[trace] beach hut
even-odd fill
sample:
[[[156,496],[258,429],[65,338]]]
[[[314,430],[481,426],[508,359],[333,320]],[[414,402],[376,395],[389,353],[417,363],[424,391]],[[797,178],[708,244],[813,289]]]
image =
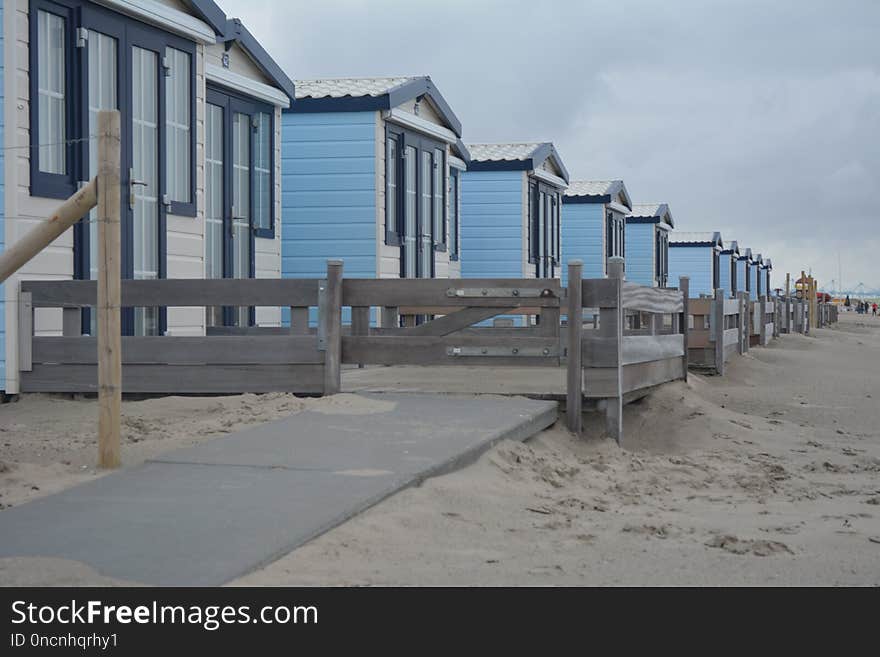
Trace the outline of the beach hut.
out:
[[[736,258],[736,283],[735,292],[745,292],[750,297],[752,285],[751,281],[752,257],[751,249],[746,247],[742,247],[740,242],[737,242],[739,249],[739,254]]]
[[[737,271],[737,264],[740,253],[737,240],[727,240],[720,254],[719,263],[719,270],[720,286],[725,292],[726,296],[735,297],[738,288]]]
[[[635,204],[626,218],[625,245],[626,279],[630,282],[645,286],[666,288],[669,272],[669,240],[670,232],[674,227],[673,220],[667,204],[663,203]]]
[[[601,278],[607,275],[607,261],[610,256],[624,256],[625,230],[624,218],[632,208],[632,201],[622,180],[604,181],[572,181],[562,198],[562,246],[563,264],[572,259],[580,259],[584,262],[583,273],[584,278]],[[567,285],[567,270],[564,266],[562,274],[563,285]]]
[[[467,170],[462,176],[461,207],[461,271],[464,278],[548,278],[559,277],[562,270],[560,221],[562,194],[568,185],[569,177],[561,158],[551,143],[506,143],[502,144],[467,144],[470,160]]]
[[[97,173],[95,130],[98,110],[118,109],[122,117],[122,276],[134,279],[280,276],[280,111],[293,101],[294,85],[240,21],[228,18],[214,2],[92,2],[85,0],[17,0],[0,5],[0,117],[0,137],[4,150],[0,152],[0,247],[11,245],[38,221],[48,218],[59,204]],[[87,221],[68,231],[6,282],[0,307],[0,388],[11,394],[19,391],[17,303],[20,279],[94,279],[97,272],[96,223]],[[281,324],[279,309],[124,308],[121,328],[128,335],[203,335],[212,324]],[[62,311],[55,309],[36,312],[34,328],[37,335],[61,335]],[[83,310],[80,331],[93,334],[93,312]]]
[[[749,293],[750,299],[755,300],[764,293],[761,272],[763,264],[763,260],[761,254],[752,253],[749,270]]]
[[[669,278],[675,282],[682,276],[689,276],[690,296],[695,298],[701,295],[712,296],[720,284],[720,254],[723,248],[720,232],[680,232],[676,231],[671,233],[669,243]]]
[[[770,258],[765,258],[763,261],[762,277],[763,285],[763,294],[770,296],[772,292],[771,280],[772,262]]]
[[[429,76],[296,80],[296,102],[284,113],[282,143],[283,211],[287,219],[282,240],[282,276],[293,278],[324,278],[327,258],[343,258],[346,277],[377,278],[455,278],[460,276],[459,201],[461,172],[466,168],[467,152],[460,140],[462,125]]]

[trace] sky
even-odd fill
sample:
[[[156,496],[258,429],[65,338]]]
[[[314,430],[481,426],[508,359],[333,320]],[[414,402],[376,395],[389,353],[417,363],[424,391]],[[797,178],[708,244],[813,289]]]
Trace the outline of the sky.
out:
[[[880,286],[880,0],[737,0],[597,1],[559,0],[325,0],[308,2],[272,0],[220,0],[221,8],[244,23],[292,79],[429,74],[462,123],[464,142],[553,141],[573,179],[623,179],[635,202],[667,202],[679,231],[715,231],[772,259],[774,287],[783,284],[785,273],[811,269],[825,289]]]

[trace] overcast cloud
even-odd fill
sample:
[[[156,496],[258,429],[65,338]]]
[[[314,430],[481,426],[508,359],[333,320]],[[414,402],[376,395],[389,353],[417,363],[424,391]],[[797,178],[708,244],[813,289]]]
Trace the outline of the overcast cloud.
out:
[[[880,288],[880,256],[878,180],[880,173],[880,4],[877,0],[795,1],[628,1],[444,0],[325,0],[319,3],[272,0],[220,0],[227,15],[240,17],[292,78],[429,74],[463,123],[465,142],[553,140],[574,179],[623,178],[635,202],[667,201],[680,230],[715,230],[773,259],[776,286],[786,273],[811,268],[825,286],[837,279],[840,253],[845,287]]]

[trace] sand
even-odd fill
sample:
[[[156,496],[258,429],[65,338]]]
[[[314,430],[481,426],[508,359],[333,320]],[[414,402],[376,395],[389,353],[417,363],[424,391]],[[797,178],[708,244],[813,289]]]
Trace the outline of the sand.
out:
[[[880,584],[880,320],[849,314],[834,328],[815,331],[811,337],[791,335],[732,360],[725,377],[691,375],[689,383],[668,384],[641,402],[625,407],[625,449],[602,437],[599,417],[588,417],[585,438],[575,438],[558,425],[525,443],[501,443],[473,465],[402,492],[264,568],[233,583],[244,585],[592,585]],[[103,474],[95,468],[95,401],[30,394],[0,410],[0,505],[14,505]],[[124,403],[124,465],[305,409],[367,415],[382,408],[353,394],[311,400],[276,394],[223,397],[170,397]],[[0,560],[0,584],[121,584],[78,563],[36,558]]]
[[[670,384],[625,411],[625,450],[600,437],[598,417],[589,420],[586,439],[577,439],[557,425],[526,443],[502,443],[469,467],[402,492],[268,566],[234,583],[249,585],[880,585],[880,356],[880,320],[848,314],[835,328],[814,331],[812,336],[789,335],[731,361],[726,377],[691,376],[689,383]]]

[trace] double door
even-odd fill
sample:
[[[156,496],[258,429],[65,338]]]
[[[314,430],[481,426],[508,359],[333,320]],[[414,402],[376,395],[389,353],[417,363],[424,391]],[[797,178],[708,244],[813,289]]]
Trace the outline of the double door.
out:
[[[167,209],[160,177],[166,145],[162,143],[163,126],[167,110],[165,77],[169,77],[168,62],[169,53],[177,53],[183,68],[174,71],[181,83],[189,84],[193,56],[192,45],[175,37],[153,30],[107,11],[83,7],[80,12],[75,77],[82,81],[82,97],[73,114],[83,134],[96,135],[98,111],[117,109],[121,116],[121,161],[123,189],[121,215],[121,265],[123,278],[154,279],[165,277],[166,230],[165,225]],[[77,226],[74,239],[75,277],[83,279],[96,279],[98,271],[97,218],[94,209],[88,219]],[[160,308],[123,309],[121,330],[128,335],[160,335],[165,329],[165,311]],[[98,174],[97,142],[91,138],[85,141],[79,166],[84,181]],[[86,310],[83,315],[83,332],[95,334],[95,314]],[[190,99],[187,92],[185,110],[189,115]]]
[[[253,166],[257,147],[255,142],[259,117],[266,116],[267,108],[259,103],[242,98],[216,88],[208,88],[205,118],[206,137],[205,152],[206,246],[206,278],[253,278],[255,273],[255,233],[254,220],[255,188],[253,176],[257,168]],[[208,308],[207,326],[248,326],[254,324],[254,309],[250,307]]]

